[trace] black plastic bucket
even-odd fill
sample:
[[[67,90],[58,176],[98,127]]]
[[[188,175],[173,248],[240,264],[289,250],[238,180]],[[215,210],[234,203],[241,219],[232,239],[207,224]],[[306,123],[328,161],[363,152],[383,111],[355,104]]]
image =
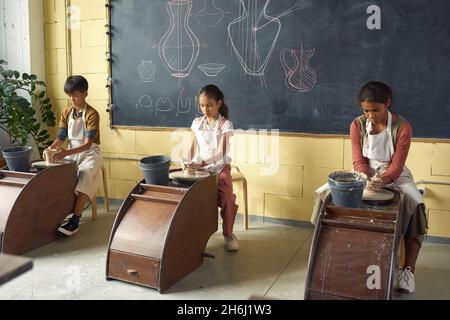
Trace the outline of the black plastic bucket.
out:
[[[328,183],[331,190],[332,198],[333,203],[337,206],[355,208],[359,207],[361,204],[363,192],[366,184],[367,178],[365,174],[357,172],[347,171],[337,171],[330,174],[328,178]]]
[[[27,146],[19,146],[13,147],[6,148],[2,150],[2,154],[7,164],[9,170],[13,171],[28,172],[29,170],[29,166],[32,148],[33,147]]]
[[[146,184],[150,184],[161,185],[167,186],[169,179],[169,170],[171,158],[167,156],[157,155],[159,156],[151,156],[140,159],[139,164],[140,167],[143,172]]]

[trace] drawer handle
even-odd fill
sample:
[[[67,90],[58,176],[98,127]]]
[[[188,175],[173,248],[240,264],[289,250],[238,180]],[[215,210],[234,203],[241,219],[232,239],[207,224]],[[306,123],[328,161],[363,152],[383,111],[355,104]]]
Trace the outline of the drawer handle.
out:
[[[131,269],[127,269],[127,273],[130,275],[139,275],[139,271],[137,270]]]

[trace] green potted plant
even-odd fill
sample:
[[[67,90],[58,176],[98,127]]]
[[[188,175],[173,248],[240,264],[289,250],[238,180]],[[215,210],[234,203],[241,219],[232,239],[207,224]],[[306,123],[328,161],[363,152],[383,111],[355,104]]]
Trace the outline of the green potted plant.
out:
[[[30,158],[32,147],[26,145],[31,137],[40,153],[52,143],[49,133],[45,127],[51,127],[55,126],[55,117],[50,100],[47,96],[44,82],[38,80],[35,74],[21,73],[15,70],[9,70],[4,67],[5,61],[0,59],[0,127],[6,134],[9,140],[10,146],[2,146],[2,154],[5,159],[9,169],[19,171],[28,171],[28,165]],[[23,96],[27,94],[30,96],[33,104]]]

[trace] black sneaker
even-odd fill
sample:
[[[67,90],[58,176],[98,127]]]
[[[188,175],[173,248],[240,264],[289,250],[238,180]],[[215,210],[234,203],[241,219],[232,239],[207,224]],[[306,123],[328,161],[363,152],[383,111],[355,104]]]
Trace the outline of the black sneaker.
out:
[[[69,237],[71,236],[77,232],[79,228],[79,224],[72,221],[72,219],[71,219],[66,223],[65,223],[58,228],[57,231],[58,235],[64,237]]]

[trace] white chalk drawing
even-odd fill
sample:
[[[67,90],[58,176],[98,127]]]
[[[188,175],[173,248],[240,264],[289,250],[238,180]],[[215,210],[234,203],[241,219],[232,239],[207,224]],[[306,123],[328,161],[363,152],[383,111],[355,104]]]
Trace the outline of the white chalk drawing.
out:
[[[137,102],[136,107],[138,109],[155,109],[155,117],[161,112],[168,112],[175,111],[174,104],[170,97],[158,97],[154,105],[152,98],[148,95],[144,95],[139,98],[138,104]],[[190,112],[192,105],[192,101],[191,97],[183,97],[179,96],[177,100],[176,110],[175,117],[177,117],[181,114],[185,114]],[[194,103],[197,103],[197,97],[194,97]]]
[[[156,103],[156,110],[155,115],[158,115],[159,112],[169,112],[173,110],[173,104],[170,98],[171,97],[159,97]]]
[[[178,96],[177,112],[175,116],[178,117],[179,114],[182,114],[189,113],[191,109],[191,99],[188,97],[186,97],[183,101],[183,97],[180,96],[179,98]]]
[[[267,15],[267,10],[270,0],[240,0],[240,16],[232,21],[228,26],[228,34],[232,47],[233,51],[238,59],[245,73],[252,76],[258,76],[264,78],[266,68],[275,46],[277,42],[281,27],[281,23],[279,18],[290,13],[299,8],[295,6],[275,17]],[[261,82],[264,87],[265,83],[263,78]],[[265,2],[261,9],[261,3],[265,1]]]
[[[154,78],[156,70],[156,68],[152,60],[143,60],[137,67],[137,72],[140,78],[143,82],[153,82],[155,78]]]
[[[286,74],[285,79],[285,83],[288,88],[295,91],[300,92],[306,92],[312,90],[315,85],[317,81],[317,76],[315,71],[309,66],[309,61],[314,54],[315,49],[309,50],[303,50],[303,46],[301,46],[301,49],[296,49],[286,48],[281,51],[280,56],[281,62],[284,70]],[[289,65],[287,57],[294,62],[292,66]]]
[[[204,7],[195,14],[195,18],[197,22],[205,27],[214,27],[218,25],[224,17],[225,14],[230,12],[226,12],[219,8],[215,4],[215,0],[204,0]]]
[[[173,77],[180,78],[188,77],[198,57],[200,45],[199,40],[189,27],[189,17],[192,7],[192,0],[173,0],[167,2],[167,9],[170,19],[170,24],[169,28],[162,38],[158,46],[159,55],[165,67]]]
[[[210,77],[214,77],[218,75],[225,67],[225,65],[224,64],[214,63],[203,63],[205,64],[200,64],[196,66],[206,75]]]
[[[153,105],[151,97],[147,95],[142,95],[144,96],[141,96],[136,106],[137,109],[142,108],[149,109],[147,108],[152,108]]]

